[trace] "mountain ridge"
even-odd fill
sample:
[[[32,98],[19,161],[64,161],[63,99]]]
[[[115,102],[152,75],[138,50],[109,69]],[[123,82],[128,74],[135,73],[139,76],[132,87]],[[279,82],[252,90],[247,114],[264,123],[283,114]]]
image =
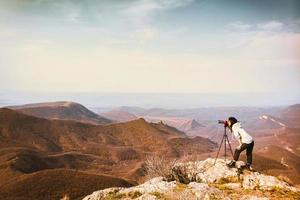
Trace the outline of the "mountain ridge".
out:
[[[88,123],[95,124],[107,124],[112,123],[112,121],[101,116],[91,111],[82,105],[81,104],[69,101],[60,101],[56,102],[50,102],[30,104],[21,105],[15,106],[11,106],[7,107],[7,108],[19,111],[25,114],[26,114],[42,118],[50,119],[71,120]]]

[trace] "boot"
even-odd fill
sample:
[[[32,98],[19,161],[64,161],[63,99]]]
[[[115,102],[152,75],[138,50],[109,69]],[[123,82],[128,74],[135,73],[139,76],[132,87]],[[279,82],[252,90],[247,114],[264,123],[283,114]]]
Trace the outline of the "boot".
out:
[[[229,168],[234,168],[236,163],[236,161],[232,160],[230,163],[226,164]]]
[[[253,171],[253,167],[252,169],[251,164],[247,163],[246,166],[246,167],[249,171]]]

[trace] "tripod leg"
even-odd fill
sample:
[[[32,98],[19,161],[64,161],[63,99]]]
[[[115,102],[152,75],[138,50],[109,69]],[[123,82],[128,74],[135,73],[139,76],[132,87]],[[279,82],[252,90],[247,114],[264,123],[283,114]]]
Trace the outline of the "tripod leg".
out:
[[[215,164],[217,159],[221,148],[222,146],[222,144],[225,136],[224,134],[220,144],[217,154],[216,159],[215,157],[214,166]]]
[[[225,141],[227,139],[229,146],[232,156],[233,158],[233,153],[229,140],[227,135],[226,134],[226,138]]]
[[[225,135],[224,147],[225,145],[225,163],[226,161],[226,141],[227,143],[226,139],[227,137]]]

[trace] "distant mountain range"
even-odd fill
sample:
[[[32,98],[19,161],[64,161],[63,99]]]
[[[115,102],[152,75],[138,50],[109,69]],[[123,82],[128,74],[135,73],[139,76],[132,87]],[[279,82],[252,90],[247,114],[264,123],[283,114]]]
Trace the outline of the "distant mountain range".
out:
[[[155,108],[147,109],[139,107],[131,107],[125,106],[121,107],[117,107],[113,109],[127,112],[133,114],[137,116],[160,117],[168,117],[179,118],[179,117],[183,118],[194,119],[198,121],[198,122],[210,120],[212,121],[216,121],[220,119],[226,119],[230,116],[234,116],[241,120],[245,120],[251,118],[255,118],[262,115],[277,115],[285,107],[205,107],[201,108],[181,109],[173,109]]]
[[[184,132],[180,131],[173,127],[159,123],[149,123],[142,119],[137,119],[129,122],[115,123],[105,120],[100,123],[107,122],[111,124],[95,124],[100,117],[96,115],[84,115],[90,112],[82,106],[74,103],[69,104],[61,103],[29,105],[31,115],[24,114],[27,110],[22,106],[13,108],[0,108],[0,195],[9,196],[13,199],[17,199],[21,192],[24,195],[24,190],[28,190],[23,199],[38,199],[40,194],[46,190],[50,193],[43,199],[52,199],[52,197],[62,197],[66,191],[76,190],[76,198],[82,195],[86,195],[97,187],[125,186],[135,183],[144,178],[143,163],[147,156],[154,154],[177,158],[187,155],[196,155],[213,151],[217,147],[215,143],[206,138],[198,137],[192,139],[187,137]],[[81,181],[77,184],[72,184],[67,188],[57,188],[56,182],[63,182],[63,180]],[[84,184],[86,179],[93,179],[95,185],[88,190]],[[72,107],[71,115],[63,114]],[[74,113],[80,113],[80,117],[76,118]],[[44,118],[33,116],[38,114]]]
[[[187,135],[190,131],[194,131],[200,129],[204,127],[204,125],[200,124],[200,123],[193,119],[180,118],[156,117],[145,117],[146,120],[152,122],[162,122],[169,125],[170,126],[176,127],[178,129],[187,133]]]
[[[133,114],[131,114],[131,113],[119,110],[112,110],[107,112],[101,113],[101,116],[103,116],[113,121],[118,122],[126,122],[134,120],[139,118]]]
[[[98,189],[116,186],[128,186],[143,182],[145,178],[144,162],[147,156],[156,154],[171,159],[189,159],[214,157],[223,132],[223,127],[216,123],[216,119],[226,119],[225,114],[236,116],[242,116],[241,120],[245,127],[253,136],[255,141],[254,156],[254,167],[259,170],[272,175],[281,176],[295,184],[300,184],[299,154],[300,154],[299,104],[288,107],[259,109],[255,108],[236,108],[236,115],[234,115],[234,108],[214,108],[209,112],[209,108],[180,110],[134,108],[130,107],[115,108],[105,113],[97,114],[77,103],[64,101],[16,106],[7,108],[0,108],[0,195],[16,199],[27,190],[33,192],[28,192],[21,199],[38,199],[43,190],[48,192],[46,199],[61,198],[68,191],[73,194],[75,199]],[[55,183],[63,182],[71,187],[65,188]],[[235,147],[236,141],[232,140],[232,146]],[[93,185],[88,188],[85,184],[89,183]]]

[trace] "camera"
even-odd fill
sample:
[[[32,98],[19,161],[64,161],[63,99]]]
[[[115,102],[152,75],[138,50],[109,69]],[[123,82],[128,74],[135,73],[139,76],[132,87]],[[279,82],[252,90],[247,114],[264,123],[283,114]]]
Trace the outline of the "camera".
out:
[[[225,127],[228,127],[229,125],[227,120],[218,120],[219,125],[220,124],[224,124]]]

